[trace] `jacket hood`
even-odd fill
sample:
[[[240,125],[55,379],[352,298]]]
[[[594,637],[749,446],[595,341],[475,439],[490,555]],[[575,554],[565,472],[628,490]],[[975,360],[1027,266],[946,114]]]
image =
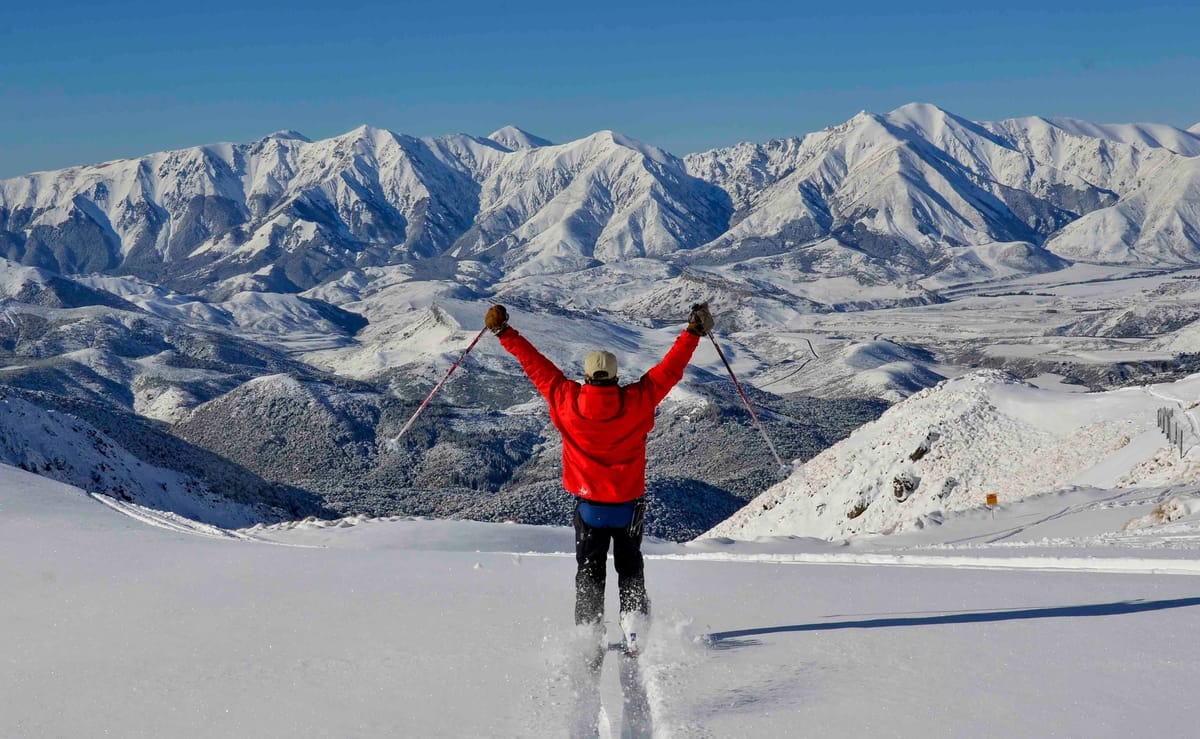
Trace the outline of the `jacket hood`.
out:
[[[593,421],[604,421],[612,419],[621,414],[622,398],[622,388],[615,385],[599,385],[585,384],[581,388],[576,401],[576,408],[580,416]]]

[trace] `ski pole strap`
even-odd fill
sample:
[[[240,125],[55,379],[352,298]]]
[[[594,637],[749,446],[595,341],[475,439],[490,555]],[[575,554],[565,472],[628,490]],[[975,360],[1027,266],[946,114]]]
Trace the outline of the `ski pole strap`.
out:
[[[465,350],[451,366],[443,378],[437,384],[394,438],[389,441],[389,446],[395,445],[399,440],[413,425],[417,418],[470,352],[488,329],[484,327],[474,338]]]
[[[750,414],[753,422],[759,431],[770,450],[779,467],[780,473],[785,476],[789,466],[784,463],[774,444],[769,437],[764,426],[758,416],[747,394],[743,388],[726,357],[716,340],[713,332],[709,331],[708,335],[718,355],[726,368],[737,391]]]

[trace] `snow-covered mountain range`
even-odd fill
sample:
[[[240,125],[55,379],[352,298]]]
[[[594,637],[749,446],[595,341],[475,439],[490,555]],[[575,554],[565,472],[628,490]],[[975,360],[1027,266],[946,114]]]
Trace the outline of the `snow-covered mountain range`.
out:
[[[52,395],[148,419],[255,476],[316,494],[345,513],[416,513],[554,523],[568,514],[556,486],[554,433],[509,356],[489,339],[479,345],[397,456],[380,454],[378,442],[395,431],[473,337],[488,303],[504,302],[523,331],[563,368],[577,368],[586,351],[601,346],[620,352],[624,376],[634,379],[660,357],[695,301],[709,301],[729,360],[749,386],[785,456],[811,458],[892,403],[974,368],[991,366],[1046,385],[1065,381],[1097,389],[1195,371],[1200,297],[1200,132],[1152,124],[1102,125],[1075,120],[1028,118],[976,123],[929,104],[909,104],[887,114],[861,113],[843,124],[793,138],[677,156],[609,130],[558,145],[511,126],[484,137],[461,134],[421,138],[367,126],[318,142],[285,130],[248,144],[218,144],[0,180],[0,380],[50,411]],[[650,457],[664,501],[658,534],[682,538],[709,528],[773,482],[771,465],[710,346],[704,345],[685,382],[665,403]]]
[[[1195,264],[1198,134],[1158,125],[1096,125],[1075,120],[1015,119],[994,123],[975,123],[928,104],[910,104],[885,115],[862,113],[842,124],[800,138],[734,146],[679,158],[609,130],[559,146],[510,126],[484,138],[461,134],[421,139],[367,126],[315,143],[294,132],[277,132],[251,144],[218,144],[0,180],[0,246],[9,260],[66,273],[105,272],[133,275],[188,292],[209,295],[249,288],[289,292],[307,289],[352,269],[443,257],[487,263],[506,278],[568,272],[645,257],[710,264],[788,253],[813,275],[848,274],[863,282],[897,282],[973,271],[981,276],[1057,269],[1065,260],[1108,263]]]
[[[0,620],[8,648],[0,678],[0,736],[561,736],[596,717],[603,736],[653,724],[654,736],[792,736],[800,725],[830,737],[890,736],[1191,736],[1194,677],[1200,529],[1200,130],[1031,118],[976,123],[929,105],[910,105],[798,137],[677,157],[612,131],[557,145],[516,128],[422,139],[368,127],[315,143],[287,130],[249,144],[222,144],[0,180]],[[595,703],[581,701],[581,655],[594,655],[597,633],[572,630],[572,498],[561,489],[560,438],[519,366],[480,325],[488,304],[506,304],[513,324],[571,377],[596,347],[619,353],[622,380],[636,379],[663,355],[696,301],[709,300],[718,325],[660,408],[648,444],[648,558],[655,619],[640,657],[608,656]],[[396,448],[386,444],[478,334],[481,340]],[[791,469],[781,473],[728,378],[726,358]],[[610,587],[608,641],[616,635],[616,595]]]

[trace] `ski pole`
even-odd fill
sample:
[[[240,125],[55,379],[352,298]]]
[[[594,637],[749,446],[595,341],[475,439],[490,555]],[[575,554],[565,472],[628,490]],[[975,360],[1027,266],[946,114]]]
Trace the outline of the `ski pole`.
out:
[[[764,439],[779,466],[780,472],[785,478],[790,467],[785,464],[773,443],[769,437],[764,426],[758,416],[747,394],[744,390],[726,357],[716,340],[713,332],[709,330],[707,334],[729,374],[741,398],[748,410],[754,423]]]
[[[386,442],[387,451],[395,451],[400,438],[411,428],[417,418],[470,352],[488,329],[484,327],[475,337],[455,362],[450,367],[445,375],[432,390],[395,437]]]

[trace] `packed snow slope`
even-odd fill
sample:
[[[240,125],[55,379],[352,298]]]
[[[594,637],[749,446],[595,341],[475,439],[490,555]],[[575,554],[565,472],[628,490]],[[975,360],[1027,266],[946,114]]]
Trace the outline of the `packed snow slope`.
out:
[[[938,524],[951,512],[980,508],[993,493],[1004,506],[1036,494],[1076,487],[1121,488],[1196,479],[1200,426],[1194,416],[1200,391],[1200,374],[1170,383],[1088,394],[1031,386],[999,371],[987,370],[960,376],[913,395],[798,468],[789,479],[769,489],[728,520],[709,531],[705,536],[744,539],[777,536],[809,536],[833,540],[867,534],[891,534]],[[1182,453],[1159,428],[1159,408],[1171,410],[1183,442]]]
[[[574,561],[570,529],[407,519],[311,522],[235,531],[199,526],[0,465],[0,643],[7,668],[0,673],[0,735],[36,739],[67,736],[178,737],[564,737],[573,699],[568,677],[578,639],[571,624]],[[657,737],[794,737],[798,729],[827,739],[1052,736],[1189,736],[1195,723],[1185,710],[1200,674],[1200,605],[1194,576],[1150,574],[1157,570],[1195,574],[1196,515],[1128,534],[1123,544],[1101,539],[1116,514],[1136,516],[1149,512],[1164,495],[1195,501],[1193,489],[1132,493],[1104,511],[1046,498],[1018,519],[971,517],[946,522],[940,545],[829,547],[805,539],[754,547],[709,541],[704,547],[649,543],[648,577],[655,610],[639,681],[618,681],[619,654],[609,653],[601,677],[601,737],[619,736],[623,691],[645,693]],[[956,535],[990,539],[1036,519],[1062,533],[1073,525],[1077,548],[1009,557],[944,543]],[[1191,551],[1154,549],[1152,543],[1170,538]]]

